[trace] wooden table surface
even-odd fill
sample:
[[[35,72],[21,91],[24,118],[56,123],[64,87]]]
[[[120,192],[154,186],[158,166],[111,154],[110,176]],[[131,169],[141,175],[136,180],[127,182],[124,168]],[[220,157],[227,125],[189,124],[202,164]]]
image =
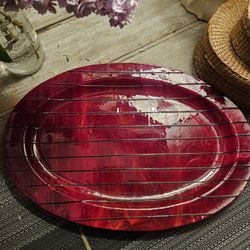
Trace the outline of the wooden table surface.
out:
[[[46,54],[45,62],[40,70],[35,74],[31,76],[18,78],[14,76],[0,77],[0,141],[2,142],[3,133],[6,122],[12,109],[15,105],[26,93],[39,84],[47,79],[67,70],[77,67],[92,64],[115,62],[133,62],[155,64],[179,69],[185,72],[193,74],[192,59],[193,50],[197,41],[201,35],[206,24],[197,20],[194,16],[186,12],[181,5],[179,0],[141,0],[140,6],[136,13],[133,23],[122,29],[116,28],[110,28],[106,17],[95,16],[91,16],[84,19],[77,19],[60,9],[56,15],[52,14],[41,16],[30,10],[27,14],[38,34]],[[11,249],[11,243],[14,239],[17,248],[25,246],[25,242],[18,233],[18,227],[22,227],[22,233],[27,236],[32,225],[34,232],[29,235],[31,241],[44,234],[54,230],[58,225],[51,224],[41,216],[32,213],[24,206],[20,205],[4,186],[3,177],[1,177],[1,187],[6,193],[5,203],[9,204],[8,211],[13,211],[12,215],[5,214],[13,217],[10,219],[16,223],[15,229],[8,229],[8,225],[4,227],[8,236],[4,242],[1,249]],[[91,249],[82,233],[81,237],[87,249]],[[0,168],[3,169],[2,153],[0,159]],[[27,218],[24,224],[23,218]],[[93,249],[98,249],[93,246]]]

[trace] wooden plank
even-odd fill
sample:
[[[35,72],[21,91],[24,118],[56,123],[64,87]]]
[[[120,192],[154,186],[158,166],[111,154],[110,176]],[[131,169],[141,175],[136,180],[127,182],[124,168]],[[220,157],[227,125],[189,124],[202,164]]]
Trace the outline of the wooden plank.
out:
[[[49,12],[44,15],[41,15],[37,13],[38,12],[33,9],[29,9],[25,11],[26,14],[28,18],[32,24],[35,30],[40,30],[55,24],[68,18],[73,16],[69,14],[63,9],[59,8],[57,8],[57,12],[56,14],[50,13]]]
[[[196,19],[185,11],[178,1],[166,0],[155,0],[153,1],[145,1],[140,7],[133,23],[121,30],[108,27],[107,17],[99,17],[93,16],[83,20],[75,19],[71,19],[61,23],[60,25],[41,33],[40,37],[46,53],[46,60],[41,70],[36,74],[27,78],[19,79],[15,77],[10,77],[5,80],[3,79],[1,84],[0,103],[0,113],[8,111],[26,93],[41,82],[59,73],[72,68],[95,63],[104,63],[112,61],[119,61],[120,58],[140,50],[163,39],[170,39],[176,36],[177,33],[196,22]],[[173,44],[169,44],[169,51]]]
[[[150,63],[166,67],[178,69],[191,75],[195,75],[193,67],[193,52],[197,41],[199,40],[203,33],[206,25],[203,23],[196,23],[185,28],[174,37],[169,38],[171,39],[165,38],[161,39],[156,42],[149,45],[142,49],[130,54],[125,56],[120,59],[121,62],[131,62]]]

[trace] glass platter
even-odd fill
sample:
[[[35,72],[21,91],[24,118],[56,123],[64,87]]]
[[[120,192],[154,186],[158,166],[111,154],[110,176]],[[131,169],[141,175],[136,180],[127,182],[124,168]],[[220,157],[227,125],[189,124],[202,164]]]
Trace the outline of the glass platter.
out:
[[[234,200],[245,187],[250,176],[250,132],[249,125],[240,110],[228,99],[222,96],[202,81],[179,71],[150,65],[132,64],[110,64],[87,66],[66,72],[46,81],[28,93],[16,106],[11,114],[5,132],[4,147],[6,167],[12,180],[22,193],[47,211],[76,223],[100,228],[116,230],[142,231],[159,230],[181,226],[199,221],[216,213]]]

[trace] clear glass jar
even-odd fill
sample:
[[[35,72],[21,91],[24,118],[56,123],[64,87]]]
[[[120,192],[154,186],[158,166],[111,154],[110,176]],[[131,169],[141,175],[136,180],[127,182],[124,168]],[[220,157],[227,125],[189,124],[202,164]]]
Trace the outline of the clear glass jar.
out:
[[[28,75],[34,73],[39,70],[44,60],[44,53],[37,35],[29,21],[23,11],[19,10],[18,12],[10,11],[4,11],[3,8],[0,8],[0,61],[3,63],[2,66],[9,71],[14,74],[21,75]]]

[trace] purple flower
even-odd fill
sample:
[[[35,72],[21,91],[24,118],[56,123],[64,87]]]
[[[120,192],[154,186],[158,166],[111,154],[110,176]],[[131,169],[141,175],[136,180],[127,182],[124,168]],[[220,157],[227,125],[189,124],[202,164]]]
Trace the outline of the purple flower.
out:
[[[130,22],[134,15],[135,10],[138,6],[138,0],[96,0],[99,2],[97,6],[99,7],[98,12],[103,15],[108,15],[110,18],[110,22],[111,26],[118,26],[122,27]]]
[[[14,0],[6,0],[4,4],[4,8],[7,10],[15,11],[18,10],[18,5],[16,1]]]
[[[136,0],[107,0],[106,7],[106,9],[111,10],[115,13],[121,13],[125,14],[128,13],[132,13],[135,8],[137,7],[138,3]]]
[[[74,12],[76,17],[82,17],[90,15],[90,14],[96,10],[96,0],[79,0],[79,2],[76,6],[75,4]]]
[[[79,0],[58,0],[58,2],[59,6],[63,8],[70,5],[71,6],[76,6],[79,2]]]
[[[39,12],[37,13],[44,14],[48,11],[53,12],[51,13],[56,13],[55,5],[56,5],[55,1],[53,0],[34,0],[33,7]]]
[[[20,8],[29,8],[29,7],[33,6],[34,2],[34,0],[19,0],[19,4]]]

